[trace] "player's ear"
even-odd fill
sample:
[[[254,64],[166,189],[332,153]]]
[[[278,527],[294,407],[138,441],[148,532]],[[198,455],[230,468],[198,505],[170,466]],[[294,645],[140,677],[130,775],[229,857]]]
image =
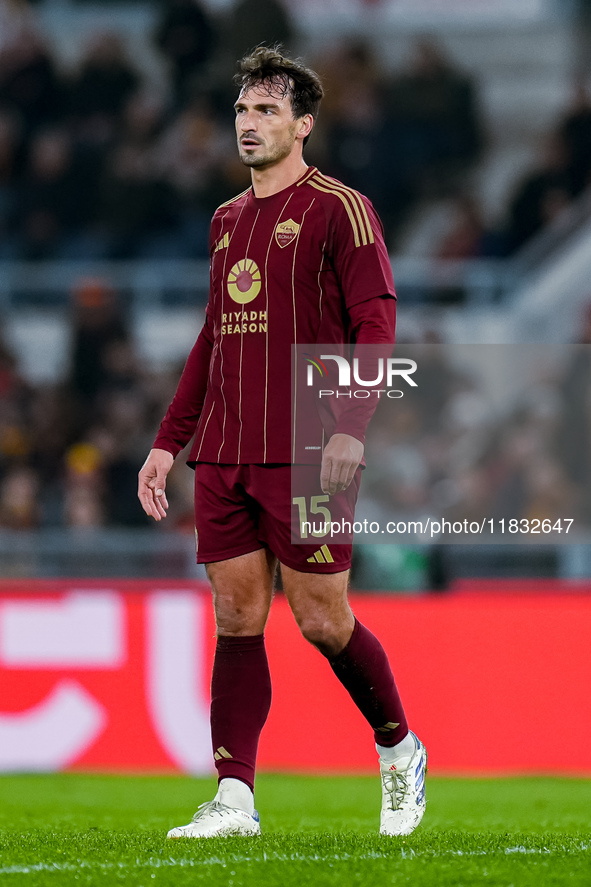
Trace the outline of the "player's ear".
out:
[[[312,130],[314,123],[314,119],[311,114],[307,114],[298,119],[298,125],[297,136],[299,139],[303,139],[307,138],[310,134]]]

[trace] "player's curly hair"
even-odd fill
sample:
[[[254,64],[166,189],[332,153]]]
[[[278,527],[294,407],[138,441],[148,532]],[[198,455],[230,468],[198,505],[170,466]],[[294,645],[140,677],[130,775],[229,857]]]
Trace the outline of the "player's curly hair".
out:
[[[306,66],[301,59],[291,59],[283,54],[281,46],[260,46],[238,61],[239,70],[234,79],[241,92],[246,91],[256,86],[279,94],[283,97],[289,95],[294,118],[298,119],[309,114],[316,120],[324,93],[320,78],[316,72]]]

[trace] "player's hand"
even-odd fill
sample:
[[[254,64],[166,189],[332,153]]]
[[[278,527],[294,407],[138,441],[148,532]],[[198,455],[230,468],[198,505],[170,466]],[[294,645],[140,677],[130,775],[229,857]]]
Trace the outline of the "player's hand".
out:
[[[152,449],[139,473],[138,480],[138,497],[145,513],[158,521],[165,517],[168,504],[165,492],[167,476],[174,462],[172,454],[165,450],[159,449]]]
[[[329,440],[324,450],[322,459],[320,481],[323,492],[333,495],[348,488],[363,457],[364,445],[356,438],[350,435],[342,433],[336,433]]]

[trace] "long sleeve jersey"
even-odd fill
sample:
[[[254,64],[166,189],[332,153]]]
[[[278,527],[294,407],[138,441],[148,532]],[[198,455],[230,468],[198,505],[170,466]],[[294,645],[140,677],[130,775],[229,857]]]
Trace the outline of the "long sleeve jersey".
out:
[[[195,436],[188,462],[241,463],[315,463],[328,436],[320,418],[310,419],[309,403],[293,389],[299,374],[294,344],[310,346],[348,343],[392,345],[395,331],[395,289],[380,221],[368,199],[312,167],[296,183],[269,197],[257,198],[250,189],[217,209],[210,231],[211,281],[205,324],[187,361],[174,398],[161,425],[154,446],[176,454]],[[368,404],[336,420],[330,431],[346,431],[363,440],[365,427],[375,407]]]

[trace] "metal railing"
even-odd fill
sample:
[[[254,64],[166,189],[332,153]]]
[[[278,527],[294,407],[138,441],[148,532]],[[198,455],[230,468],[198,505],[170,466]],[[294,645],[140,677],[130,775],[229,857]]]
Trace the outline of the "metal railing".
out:
[[[78,529],[48,528],[26,531],[3,529],[0,533],[0,577],[5,578],[50,578],[55,577],[88,578],[128,577],[139,578],[205,578],[205,568],[196,565],[195,544],[192,534],[121,528]]]
[[[131,261],[108,261],[0,262],[0,313],[30,309],[66,309],[70,303],[72,293],[87,279],[98,279],[115,291],[126,306],[133,310],[150,307],[173,305],[204,305],[207,301],[209,282],[209,266],[207,261],[156,261],[135,260]],[[407,303],[446,303],[457,302],[482,305],[502,300],[517,284],[515,265],[512,261],[496,259],[451,260],[403,256],[391,256],[397,290]]]
[[[66,308],[70,303],[72,294],[86,279],[99,280],[115,291],[125,304],[132,308],[138,308],[173,303],[206,304],[209,284],[209,266],[207,261],[185,260],[171,260],[89,261],[74,261],[13,262],[9,261],[0,262],[0,311],[16,311],[27,308]]]
[[[117,528],[81,529],[50,528],[22,531],[3,529],[0,533],[0,575],[3,579],[26,578],[133,578],[206,579],[205,568],[195,563],[195,544],[191,534],[171,531]],[[413,576],[396,562],[388,566],[380,580],[376,584],[375,555],[386,553],[386,546],[354,545],[353,585],[357,590],[412,591],[445,590],[456,578],[519,576],[581,578],[591,576],[591,546],[587,544],[563,545],[496,545],[394,546],[399,552],[412,550],[421,553],[422,563],[415,563]]]

